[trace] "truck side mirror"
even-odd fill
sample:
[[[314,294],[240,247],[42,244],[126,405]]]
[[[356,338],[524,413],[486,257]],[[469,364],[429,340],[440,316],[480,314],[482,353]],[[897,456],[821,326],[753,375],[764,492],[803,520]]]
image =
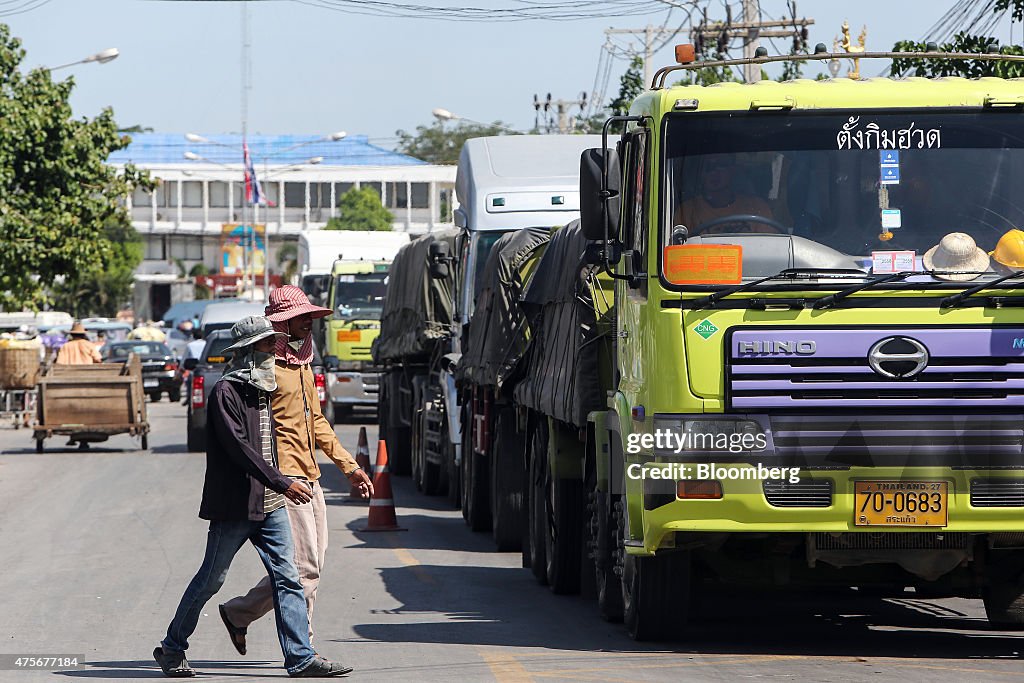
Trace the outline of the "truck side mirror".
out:
[[[432,278],[439,279],[444,279],[450,277],[450,270],[448,265],[451,260],[450,251],[450,245],[444,241],[434,241],[428,246],[429,269],[429,273]]]
[[[184,360],[183,364],[183,368],[189,371],[193,370],[197,367],[198,363],[198,358],[189,358]]]
[[[580,186],[581,192],[580,203],[581,225],[585,238],[594,241],[618,238],[620,215],[620,175],[618,155],[615,151],[594,148],[585,150],[581,156],[580,175]],[[604,170],[607,164],[607,187],[602,187]]]

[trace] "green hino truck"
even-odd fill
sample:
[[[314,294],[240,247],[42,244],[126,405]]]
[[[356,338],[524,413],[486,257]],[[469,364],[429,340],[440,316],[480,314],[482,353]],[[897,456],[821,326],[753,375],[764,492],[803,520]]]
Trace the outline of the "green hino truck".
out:
[[[675,636],[700,617],[691,598],[701,582],[851,586],[982,597],[990,623],[1001,628],[1024,628],[1024,231],[1024,198],[1024,80],[995,78],[881,78],[666,87],[675,70],[742,64],[744,60],[693,63],[685,46],[624,115],[607,121],[603,148],[585,151],[581,163],[580,221],[543,235],[543,245],[508,239],[489,255],[507,318],[470,324],[471,334],[503,324],[508,344],[458,361],[464,445],[486,441],[491,497],[480,499],[520,531],[525,562],[558,593],[594,584],[601,613],[641,640]],[[859,58],[1021,60],[1021,56],[866,52]],[[809,60],[843,59],[819,47]],[[514,531],[503,528],[498,545],[509,548]],[[759,56],[747,61],[762,64],[786,58]]]

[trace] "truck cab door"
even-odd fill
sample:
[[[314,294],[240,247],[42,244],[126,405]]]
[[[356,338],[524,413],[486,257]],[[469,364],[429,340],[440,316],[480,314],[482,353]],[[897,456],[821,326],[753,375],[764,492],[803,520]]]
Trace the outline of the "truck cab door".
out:
[[[647,272],[648,203],[649,191],[649,165],[648,161],[649,135],[646,128],[639,127],[627,133],[623,139],[620,157],[622,161],[622,201],[621,240],[623,247],[622,258],[616,267],[624,278],[616,279],[617,338],[620,387],[630,404],[635,406],[640,400],[640,393],[646,380],[641,359],[641,348],[647,346],[643,339],[644,329],[642,316],[647,299],[648,283]]]

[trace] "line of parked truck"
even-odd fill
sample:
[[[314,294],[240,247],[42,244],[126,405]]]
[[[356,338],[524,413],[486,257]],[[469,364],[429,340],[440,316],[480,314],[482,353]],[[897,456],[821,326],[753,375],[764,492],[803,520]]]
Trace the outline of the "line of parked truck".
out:
[[[610,118],[603,136],[511,136],[467,141],[458,166],[456,231],[423,236],[399,251],[392,267],[373,357],[382,370],[378,415],[394,473],[411,475],[422,491],[447,496],[474,530],[491,532],[498,550],[521,550],[524,564],[556,593],[592,592],[604,618],[624,621],[634,639],[670,639],[700,618],[699,587],[712,580],[749,586],[802,585],[981,597],[993,627],[1024,628],[1024,376],[1019,266],[1002,273],[974,254],[968,267],[940,251],[953,206],[930,218],[913,194],[927,185],[933,199],[956,177],[960,227],[990,248],[1021,211],[1007,202],[1024,167],[1020,82],[995,79],[885,79],[666,87],[669,68],[624,116]],[[682,49],[676,69],[694,68],[691,50]],[[805,59],[830,58],[823,48]]]

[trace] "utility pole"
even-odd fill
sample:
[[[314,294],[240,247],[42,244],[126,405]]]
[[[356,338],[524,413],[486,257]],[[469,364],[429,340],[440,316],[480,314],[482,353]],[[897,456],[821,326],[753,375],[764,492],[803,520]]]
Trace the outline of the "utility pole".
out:
[[[540,128],[539,119],[540,112],[544,111],[544,115],[546,132],[550,134],[552,130],[552,112],[557,117],[557,131],[561,134],[569,134],[575,127],[575,119],[569,117],[569,111],[571,107],[578,106],[581,111],[585,110],[587,103],[587,94],[583,92],[578,100],[552,100],[552,95],[548,93],[546,99],[542,101],[535,93],[534,97],[535,119],[535,127]]]
[[[644,44],[643,55],[643,77],[645,88],[649,86],[651,79],[651,66],[655,41],[665,36],[671,37],[679,33],[681,29],[670,29],[648,25],[646,27],[637,29],[620,29],[610,28],[603,31],[608,36],[616,34],[639,35],[643,37]]]
[[[799,50],[806,44],[808,31],[807,27],[815,23],[813,18],[797,18],[795,1],[789,3],[791,18],[781,20],[763,21],[759,20],[759,0],[743,0],[743,21],[733,22],[729,16],[725,21],[703,22],[691,31],[691,38],[697,47],[698,54],[705,54],[704,46],[709,40],[717,42],[717,52],[726,52],[731,41],[737,38],[743,39],[744,58],[754,58],[760,38],[793,38],[795,51]],[[746,64],[743,69],[745,82],[755,82],[760,80],[760,65]]]
[[[743,55],[746,60],[754,57],[759,43],[758,36],[760,27],[756,25],[760,18],[759,0],[743,0],[743,21],[749,25],[746,39],[743,45]],[[760,65],[754,64],[745,64],[743,68],[744,74],[744,81],[748,83],[760,81]]]

